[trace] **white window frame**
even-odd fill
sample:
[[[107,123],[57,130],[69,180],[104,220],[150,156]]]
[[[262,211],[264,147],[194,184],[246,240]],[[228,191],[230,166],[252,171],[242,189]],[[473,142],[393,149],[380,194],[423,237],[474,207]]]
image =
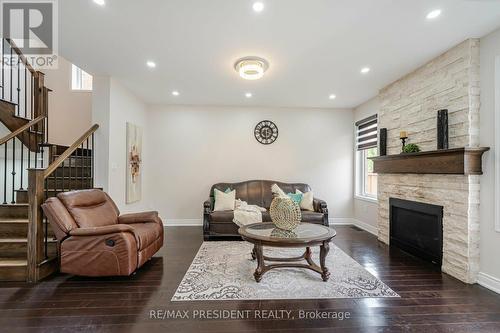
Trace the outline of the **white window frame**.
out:
[[[356,189],[355,194],[355,198],[366,201],[373,202],[378,202],[377,194],[372,195],[365,192],[365,180],[366,182],[365,173],[365,169],[366,167],[365,162],[365,158],[366,150],[362,150],[360,151],[356,151],[356,178],[355,183]]]
[[[75,92],[91,92],[93,88],[89,89],[83,89],[82,86],[82,79],[83,73],[86,73],[86,72],[77,66],[73,64],[72,63],[71,70],[71,80],[70,82],[71,86],[71,90]],[[75,83],[75,78],[77,82]],[[90,74],[87,73],[89,76]],[[93,86],[93,81],[92,84]]]
[[[494,156],[495,162],[495,203],[500,199],[500,56],[497,56],[495,60],[495,117],[494,121],[495,123],[494,127],[495,133],[495,143]],[[495,230],[500,233],[500,205],[495,204]]]

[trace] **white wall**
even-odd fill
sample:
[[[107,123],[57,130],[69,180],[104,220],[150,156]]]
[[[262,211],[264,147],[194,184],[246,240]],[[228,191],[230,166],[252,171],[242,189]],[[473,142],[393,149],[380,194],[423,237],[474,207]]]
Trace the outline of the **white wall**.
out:
[[[353,186],[353,114],[351,110],[224,107],[154,106],[148,112],[145,137],[153,146],[146,152],[148,201],[170,223],[202,221],[202,204],[208,197],[211,185],[218,182],[235,182],[256,179],[267,179],[288,182],[302,182],[310,184],[316,196],[327,201],[331,218],[352,218]],[[279,137],[274,144],[267,146],[261,145],[255,140],[253,132],[255,125],[264,118],[274,121],[279,129]]]
[[[130,204],[125,204],[126,196],[126,175],[128,162],[126,144],[126,123],[129,122],[142,127],[144,132],[150,130],[145,128],[146,124],[146,105],[129,90],[123,86],[115,79],[111,79],[110,100],[110,116],[109,131],[110,135],[109,146],[109,187],[108,192],[122,212],[135,212],[148,209],[147,200],[146,196],[149,195],[145,177],[147,177],[148,159],[145,157],[149,149],[147,136],[143,134],[142,151],[142,167],[141,174],[143,183],[142,190],[142,199],[138,202]],[[156,146],[151,148],[156,151]]]
[[[495,122],[500,123],[498,108],[495,118],[495,90],[500,89],[500,85],[495,87],[495,63],[496,57],[500,57],[500,29],[481,39],[481,99],[480,140],[481,146],[488,146],[492,148],[490,152],[485,154],[483,158],[483,169],[484,173],[481,179],[481,194],[480,207],[481,231],[480,235],[481,239],[480,244],[481,259],[479,279],[479,283],[494,289],[500,293],[500,263],[498,257],[500,250],[500,233],[495,231],[495,205],[499,205],[500,198],[495,196],[494,186],[495,180],[495,155],[500,153],[498,150],[500,147],[495,147]],[[496,79],[500,82],[500,77]],[[497,68],[497,73],[500,72]]]
[[[60,56],[58,69],[52,70],[45,70],[45,85],[49,88],[53,90],[49,95],[49,142],[69,146],[92,126],[92,92],[84,91],[73,91],[71,86],[72,82],[72,64]]]
[[[149,148],[147,138],[143,138],[142,178],[143,184],[141,201],[131,204],[126,204],[126,178],[127,162],[126,139],[126,123],[130,122],[142,127],[145,132],[146,121],[146,105],[130,91],[113,78],[105,77],[95,77],[94,81],[93,112],[93,121],[101,126],[96,133],[96,161],[95,186],[103,188],[113,199],[122,213],[148,210],[152,208],[148,203],[146,197],[148,193],[145,178],[148,161],[145,155]]]
[[[378,227],[377,217],[378,213],[378,202],[373,202],[354,196],[353,211],[354,217],[358,222],[357,223],[373,233],[377,233]],[[380,106],[380,102],[377,96],[354,109],[354,123],[358,121],[378,113]],[[355,184],[353,184],[353,193],[357,193],[355,191]],[[354,166],[354,178],[356,173],[356,166]],[[353,147],[354,151],[356,155],[355,147]],[[353,126],[353,132],[354,130],[354,124]]]

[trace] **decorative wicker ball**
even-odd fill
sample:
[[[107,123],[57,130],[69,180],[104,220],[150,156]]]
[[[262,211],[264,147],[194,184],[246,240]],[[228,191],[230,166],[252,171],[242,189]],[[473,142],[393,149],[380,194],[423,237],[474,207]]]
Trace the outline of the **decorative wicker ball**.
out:
[[[270,213],[271,219],[277,228],[290,231],[294,230],[299,224],[301,220],[301,211],[299,205],[291,199],[287,197],[275,197],[272,202],[270,208]]]

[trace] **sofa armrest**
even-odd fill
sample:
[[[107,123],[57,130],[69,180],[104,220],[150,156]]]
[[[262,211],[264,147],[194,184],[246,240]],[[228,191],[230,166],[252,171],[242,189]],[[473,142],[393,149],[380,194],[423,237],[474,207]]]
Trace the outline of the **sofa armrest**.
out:
[[[161,220],[158,215],[158,212],[154,211],[149,211],[151,212],[147,212],[133,213],[120,215],[118,218],[118,223],[121,224],[130,224],[139,223],[156,222],[162,224]]]
[[[316,198],[314,198],[313,201],[313,205],[315,212],[326,214],[328,213],[328,210],[326,201]]]
[[[204,202],[204,214],[210,214],[212,211],[212,207],[211,200],[208,200]]]
[[[101,227],[85,228],[79,228],[71,230],[69,233],[70,236],[95,236],[113,234],[113,233],[128,232],[134,233],[134,229],[127,225],[119,224],[110,225]]]

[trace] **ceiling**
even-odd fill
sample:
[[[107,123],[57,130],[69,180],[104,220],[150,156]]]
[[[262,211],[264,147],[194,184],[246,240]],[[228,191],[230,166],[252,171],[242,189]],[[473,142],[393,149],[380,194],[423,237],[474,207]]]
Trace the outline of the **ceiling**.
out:
[[[500,26],[500,1],[491,0],[263,0],[266,9],[259,13],[252,11],[253,0],[106,0],[105,6],[96,5],[92,0],[59,0],[59,16],[60,54],[94,75],[109,75],[118,79],[146,102],[152,104],[231,105],[295,107],[354,107],[376,95],[378,90],[467,38],[483,36]],[[263,79],[256,81],[245,81],[232,69],[236,59],[250,55],[262,57],[269,61],[270,67]],[[437,8],[442,10],[442,16],[433,20],[426,19],[427,13]],[[153,69],[146,67],[147,60],[153,60],[158,66]],[[361,74],[360,69],[368,65],[372,69],[368,74]],[[247,92],[253,93],[252,99],[244,97]],[[179,96],[172,96],[174,89],[180,92]],[[338,97],[334,100],[329,99],[330,93]]]

